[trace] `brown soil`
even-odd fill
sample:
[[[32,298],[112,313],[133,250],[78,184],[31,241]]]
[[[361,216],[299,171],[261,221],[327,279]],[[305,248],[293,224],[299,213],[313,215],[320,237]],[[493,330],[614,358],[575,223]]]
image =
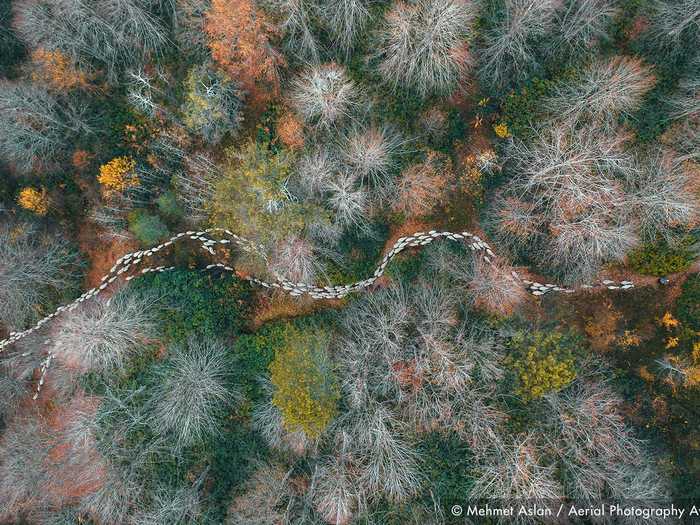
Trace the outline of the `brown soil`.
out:
[[[96,413],[99,403],[99,399],[78,393],[68,405],[62,405],[52,410],[46,420],[47,427],[52,436],[57,436],[54,446],[50,451],[47,459],[56,474],[49,477],[55,482],[46,484],[46,489],[57,504],[66,499],[77,499],[95,491],[101,486],[104,473],[104,467],[98,451],[90,443],[86,448],[75,452],[71,450],[74,445],[60,438],[74,420],[79,412]]]
[[[84,222],[80,228],[78,241],[81,250],[89,256],[89,267],[85,277],[84,288],[89,289],[99,284],[102,277],[107,274],[117,259],[123,255],[138,248],[137,241],[116,239],[106,239],[101,237],[99,228],[90,222]]]
[[[292,318],[309,315],[328,308],[339,309],[343,307],[347,302],[343,299],[328,299],[318,300],[305,297],[293,297],[286,294],[277,293],[272,295],[262,294],[258,294],[258,300],[253,317],[249,323],[251,330],[256,330],[266,323],[272,321]]]

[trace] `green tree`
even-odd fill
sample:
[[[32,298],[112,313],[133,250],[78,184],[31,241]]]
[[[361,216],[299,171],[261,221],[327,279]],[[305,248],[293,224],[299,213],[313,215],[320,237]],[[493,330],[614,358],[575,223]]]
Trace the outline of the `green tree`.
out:
[[[201,65],[191,69],[185,81],[185,101],[182,109],[184,123],[192,131],[198,134],[208,143],[217,144],[227,132],[232,132],[236,130],[242,118],[240,114],[241,105],[239,92],[236,85],[222,73],[214,70],[206,65]]]
[[[311,210],[309,206],[292,201],[285,185],[291,173],[293,157],[285,150],[272,151],[268,145],[250,141],[237,151],[229,150],[228,154],[230,162],[224,173],[224,177],[216,184],[211,210],[211,219],[213,223],[228,228],[237,233],[267,245],[273,242],[294,234],[300,234],[304,227],[305,219]]]

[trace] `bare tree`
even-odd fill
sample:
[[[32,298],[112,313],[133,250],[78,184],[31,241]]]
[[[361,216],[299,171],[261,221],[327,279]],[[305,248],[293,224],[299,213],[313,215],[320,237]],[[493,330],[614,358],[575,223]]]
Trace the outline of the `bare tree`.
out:
[[[648,453],[643,453],[642,457],[638,461],[633,464],[628,464],[622,474],[625,480],[623,491],[620,492],[618,498],[630,500],[661,501],[666,501],[670,498],[669,482],[666,476]],[[628,519],[627,523],[633,523],[633,519]],[[661,523],[661,518],[656,522]]]
[[[351,405],[362,406],[369,397],[401,399],[400,384],[392,367],[394,363],[401,361],[406,348],[405,341],[411,322],[411,305],[405,289],[401,287],[393,287],[367,296],[360,303],[349,309],[344,322],[345,337],[341,342],[339,350],[339,359],[341,363],[343,387]]]
[[[670,240],[678,227],[697,225],[700,216],[700,203],[697,197],[697,183],[690,174],[684,169],[684,165],[669,152],[657,152],[642,160],[638,178],[632,181],[636,214],[640,223],[642,235],[651,240],[660,235]]]
[[[370,202],[370,193],[358,183],[357,177],[349,173],[341,172],[332,180],[325,183],[324,189],[327,195],[325,202],[333,213],[333,219],[343,230],[353,227],[363,231],[368,231],[368,214]]]
[[[408,86],[422,96],[450,93],[465,76],[471,62],[467,40],[471,35],[470,25],[476,14],[476,7],[468,0],[421,0],[411,4],[396,2],[386,16],[379,34],[377,56],[380,60],[379,70],[385,81],[395,89]]]
[[[391,407],[418,432],[456,430],[464,425],[465,407],[470,403],[465,394],[475,380],[474,373],[479,372],[493,381],[493,363],[483,367],[478,363],[485,361],[477,343],[471,345],[466,341],[471,340],[457,328],[459,324],[456,295],[439,280],[432,284],[424,283],[410,290],[397,287],[373,294],[349,311],[345,321],[343,337],[338,344],[337,356],[347,402],[353,409],[361,411],[366,404],[384,403]],[[493,358],[498,355],[493,345],[483,345]]]
[[[317,512],[321,515],[326,523],[334,525],[342,525],[350,523],[353,516],[363,504],[361,500],[363,495],[359,493],[357,484],[352,475],[352,467],[348,451],[351,447],[350,436],[341,431],[339,453],[334,457],[330,457],[316,467],[313,477],[313,498]]]
[[[471,498],[544,499],[557,499],[562,497],[563,493],[562,489],[555,477],[554,466],[548,466],[543,461],[543,448],[534,433],[530,432],[526,434],[521,434],[501,442],[492,443],[492,449],[488,455],[483,457],[477,468],[479,473],[476,478],[470,494]]]
[[[158,95],[162,95],[162,91],[156,86],[152,77],[141,69],[129,71],[127,74],[127,99],[132,107],[146,115],[154,117],[156,112],[165,111],[164,107],[157,101]]]
[[[554,225],[556,233],[548,247],[544,248],[538,257],[543,263],[550,258],[554,260],[559,274],[569,282],[580,282],[592,279],[605,261],[622,261],[628,252],[639,244],[638,227],[628,215],[616,213],[601,213],[593,211],[580,216],[574,221],[564,222]]]
[[[344,426],[347,430],[351,449],[348,453],[354,458],[354,469],[359,491],[367,497],[376,497],[380,495],[393,502],[405,501],[420,490],[421,477],[418,467],[420,456],[411,444],[401,435],[402,424],[387,407],[374,401],[359,410],[349,412]]]
[[[185,101],[182,107],[184,124],[192,131],[197,132],[208,144],[218,144],[227,132],[234,136],[242,119],[241,112],[241,94],[238,90],[236,84],[229,79],[222,73],[215,70],[210,65],[201,65],[191,69],[185,82],[186,90]]]
[[[498,192],[494,198],[491,213],[486,220],[486,225],[492,228],[496,242],[501,250],[511,254],[526,253],[536,247],[542,239],[546,230],[542,229],[546,221],[544,214],[536,208],[534,203]]]
[[[39,522],[45,525],[74,525],[75,523],[79,523],[82,517],[78,509],[71,507],[66,507],[59,509],[47,509],[39,514]]]
[[[443,204],[450,189],[450,183],[453,175],[449,158],[435,152],[429,152],[424,161],[406,168],[401,174],[397,184],[397,191],[393,199],[393,210],[402,212],[408,217],[419,217],[429,215],[438,205]]]
[[[655,85],[655,78],[649,66],[644,65],[640,59],[620,56],[596,61],[580,73],[575,79],[559,83],[555,91],[543,104],[555,120],[599,126],[608,131],[614,130],[620,116],[632,114],[640,106],[643,96]]]
[[[508,153],[515,175],[504,188],[504,199],[498,200],[493,219],[502,236],[512,246],[526,247],[537,260],[568,281],[578,281],[592,278],[602,263],[612,260],[622,260],[627,252],[638,243],[638,228],[632,213],[632,198],[625,192],[624,181],[635,177],[635,167],[630,156],[624,149],[626,137],[602,135],[593,128],[577,128],[570,125],[559,125],[543,130],[534,130],[535,138],[529,141],[515,140],[509,146]]]
[[[449,124],[447,112],[436,106],[431,106],[420,115],[420,119],[418,123],[420,128],[427,138],[432,141],[437,142],[441,141],[447,132]]]
[[[46,460],[50,448],[50,444],[46,434],[41,427],[37,414],[29,414],[11,421],[0,439],[0,519],[11,520],[28,512],[43,507],[46,503],[45,494],[42,488],[48,477],[46,466]]]
[[[494,402],[494,390],[488,386],[482,386],[476,389],[472,386],[466,396],[466,402],[463,411],[460,415],[464,424],[457,427],[458,435],[467,442],[473,451],[477,461],[487,458],[496,447],[501,446],[500,437],[502,433],[502,427],[509,417],[507,413]],[[494,377],[487,374],[486,377]],[[484,384],[489,380],[485,379]]]
[[[331,0],[325,4],[322,13],[330,30],[335,37],[335,44],[338,48],[347,58],[353,47],[358,36],[365,27],[371,17],[369,10],[369,2],[366,0]]]
[[[192,338],[185,344],[181,344],[171,349],[171,354],[158,371],[159,381],[152,394],[153,413],[149,421],[154,429],[173,433],[178,447],[186,447],[208,436],[220,431],[220,417],[226,410],[242,400],[242,395],[230,385],[231,370],[225,346],[222,342],[209,340],[199,340]]]
[[[593,380],[577,380],[570,388],[546,396],[550,414],[548,432],[552,450],[557,454],[562,464],[567,494],[581,501],[597,501],[603,498],[626,498],[647,497],[654,499],[664,496],[663,483],[657,474],[655,479],[648,476],[649,470],[648,456],[641,441],[634,437],[632,430],[626,425],[621,410],[622,400],[598,377]]]
[[[175,26],[174,31],[175,35],[175,39],[181,49],[190,52],[204,60],[207,56],[207,41],[204,30],[204,24],[205,14],[211,7],[211,0],[175,0],[174,19]]]
[[[225,525],[267,525],[273,523],[280,523],[284,521],[289,502],[294,496],[294,491],[289,479],[290,475],[281,465],[275,464],[270,465],[261,464],[246,482],[243,493],[235,498],[229,508]]]
[[[109,463],[104,474],[103,482],[99,485],[95,491],[89,493],[81,499],[79,508],[101,523],[108,525],[117,525],[128,523],[133,510],[144,507],[144,490],[143,481],[136,468],[120,467],[113,463]]]
[[[107,299],[99,298],[89,302],[62,318],[58,331],[53,337],[55,354],[66,363],[87,370],[107,371],[122,368],[127,358],[138,349],[138,345],[154,333],[155,323],[152,311],[155,301],[152,297],[129,294],[123,291]]]
[[[483,15],[488,24],[483,34],[483,48],[479,50],[479,76],[484,86],[491,91],[502,92],[507,88],[524,80],[528,74],[537,68],[539,63],[536,46],[536,40],[552,32],[555,22],[556,12],[560,5],[559,0],[499,0]]]
[[[3,365],[0,369],[0,423],[17,408],[19,400],[27,393],[25,382],[11,375]]]
[[[327,130],[341,123],[349,118],[358,100],[358,94],[356,86],[348,77],[343,67],[330,62],[330,64],[311,66],[292,83],[291,104],[307,125]]]
[[[493,261],[489,263],[480,258],[475,258],[473,264],[473,277],[469,284],[470,299],[477,308],[482,308],[488,312],[503,317],[507,317],[519,306],[524,302],[528,295],[521,281],[513,275],[513,269],[502,261]]]
[[[294,170],[294,183],[300,193],[305,197],[311,199],[317,197],[322,193],[325,186],[333,181],[337,175],[341,170],[340,164],[334,153],[330,148],[324,147],[320,147],[301,157],[296,164]]]
[[[39,233],[29,223],[0,223],[0,319],[5,326],[11,329],[21,329],[27,322],[35,319],[38,313],[35,308],[45,302],[52,293],[63,291],[77,282],[78,256],[65,241],[55,236],[46,236]]]
[[[689,359],[668,354],[659,359],[655,360],[655,364],[661,378],[667,383],[674,388],[687,385],[689,378],[689,370],[690,366]]]
[[[556,38],[557,46],[557,52],[561,53],[561,46],[568,48],[572,54],[577,55],[589,51],[596,45],[605,38],[613,21],[620,11],[614,0],[565,0],[563,8],[557,11],[556,22],[558,29]]]
[[[78,135],[93,132],[86,115],[86,108],[74,105],[64,100],[59,101],[56,97],[38,85],[5,81],[0,81],[0,124],[4,130],[0,137],[0,156],[13,163],[22,171],[28,172],[44,162],[56,161]]]
[[[678,121],[671,126],[666,134],[662,137],[662,141],[678,153],[677,163],[688,160],[696,162],[700,159],[700,79],[700,57],[696,57],[691,66],[691,77],[681,81],[677,91],[669,100],[672,110],[670,117]]]
[[[102,229],[100,236],[105,238],[120,239],[124,240],[132,237],[128,230],[127,213],[132,207],[130,202],[119,200],[111,200],[108,202],[100,203],[91,210],[89,215],[90,219]]]
[[[542,206],[558,215],[564,215],[569,212],[568,206],[578,207],[596,199],[615,204],[620,192],[610,180],[615,174],[630,175],[634,167],[631,158],[623,149],[627,136],[601,136],[598,130],[589,128],[581,130],[568,125],[559,125],[542,130],[534,130],[537,136],[531,141],[514,140],[509,146],[507,157],[514,164],[517,175],[514,184],[517,188],[516,195],[529,198],[537,207]]]
[[[402,151],[402,146],[406,143],[388,127],[372,127],[362,128],[358,127],[351,130],[344,138],[340,146],[340,153],[342,158],[347,164],[352,173],[357,176],[360,182],[385,193],[389,191],[392,185],[391,173],[396,165],[397,157]]]
[[[277,277],[300,283],[313,283],[321,276],[325,274],[325,267],[321,251],[311,240],[295,236],[291,236],[277,243],[270,257],[269,270]]]
[[[647,31],[647,38],[652,45],[664,52],[680,53],[688,49],[697,49],[700,44],[700,11],[695,0],[673,0],[669,1],[657,0],[651,4],[653,8],[650,20],[650,25]]]
[[[176,196],[186,213],[186,219],[192,223],[196,224],[208,217],[208,206],[214,196],[216,183],[222,176],[220,168],[205,154],[201,153],[193,154],[188,153],[166,138],[161,141],[160,149],[164,155],[172,155],[177,159],[178,163],[172,177],[172,183],[176,191]]]
[[[151,502],[146,508],[136,511],[129,521],[134,525],[158,525],[166,523],[178,524],[195,523],[201,515],[201,508],[199,494],[199,488],[203,480],[201,477],[191,486],[175,489],[164,485],[156,488],[151,497]]]
[[[118,73],[124,67],[131,67],[143,64],[149,55],[159,51],[167,41],[166,25],[154,15],[153,2],[146,0],[95,0],[89,2],[85,0],[23,0],[17,7],[17,29],[22,38],[32,47],[41,47],[60,50],[81,66],[89,69],[93,64],[105,68],[110,79],[116,82]]]
[[[327,9],[327,6],[320,7],[315,0],[265,0],[271,11],[281,18],[280,27],[284,35],[286,49],[294,56],[307,63],[318,63],[322,51],[318,39],[313,33],[313,19],[318,17],[318,11]]]
[[[689,78],[681,81],[678,88],[678,92],[671,98],[670,102],[673,109],[671,116],[675,119],[687,119],[697,121],[700,117],[700,78]]]
[[[697,161],[700,155],[700,83],[696,80],[700,74],[700,56],[691,63],[688,73],[690,77],[680,81],[678,88],[669,100],[671,111],[670,118],[676,121],[669,128],[662,138],[662,142],[679,154],[679,161],[689,160]]]

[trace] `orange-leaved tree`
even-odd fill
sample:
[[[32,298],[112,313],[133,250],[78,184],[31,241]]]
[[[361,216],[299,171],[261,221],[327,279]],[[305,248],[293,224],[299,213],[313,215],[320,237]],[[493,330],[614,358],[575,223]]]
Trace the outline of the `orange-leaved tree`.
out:
[[[253,0],[213,0],[205,18],[204,29],[207,35],[212,56],[217,63],[234,79],[238,81],[248,94],[249,100],[253,107],[260,108],[279,94],[280,87],[279,70],[285,63],[283,56],[276,50],[273,44],[280,36],[280,31],[255,4]]]
[[[44,48],[37,48],[32,54],[33,69],[32,74],[32,80],[39,82],[43,82],[51,88],[60,91],[67,91],[73,89],[80,88],[84,89],[89,87],[89,80],[88,75],[78,69],[65,54],[58,50],[48,50]]]

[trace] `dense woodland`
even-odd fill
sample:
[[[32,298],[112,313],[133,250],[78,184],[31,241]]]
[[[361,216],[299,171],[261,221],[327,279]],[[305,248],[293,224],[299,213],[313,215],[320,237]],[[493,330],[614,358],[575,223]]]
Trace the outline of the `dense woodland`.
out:
[[[0,352],[0,523],[122,525],[126,524],[339,525],[464,523],[450,516],[450,506],[481,498],[700,502],[700,11],[696,0],[0,0],[0,340],[26,328],[96,284],[122,254],[156,245],[179,231],[224,227],[258,245],[258,254],[217,247],[217,256],[236,272],[205,271],[213,256],[194,244],[174,245],[155,259],[175,269],[122,281]],[[330,285],[365,280],[397,238],[430,229],[478,233],[498,255],[487,265],[462,243],[442,242],[403,251],[369,290],[331,301],[296,297],[254,286],[240,277]],[[512,271],[531,280],[576,288],[578,292],[533,296]],[[633,289],[580,288],[605,278],[632,280]]]

